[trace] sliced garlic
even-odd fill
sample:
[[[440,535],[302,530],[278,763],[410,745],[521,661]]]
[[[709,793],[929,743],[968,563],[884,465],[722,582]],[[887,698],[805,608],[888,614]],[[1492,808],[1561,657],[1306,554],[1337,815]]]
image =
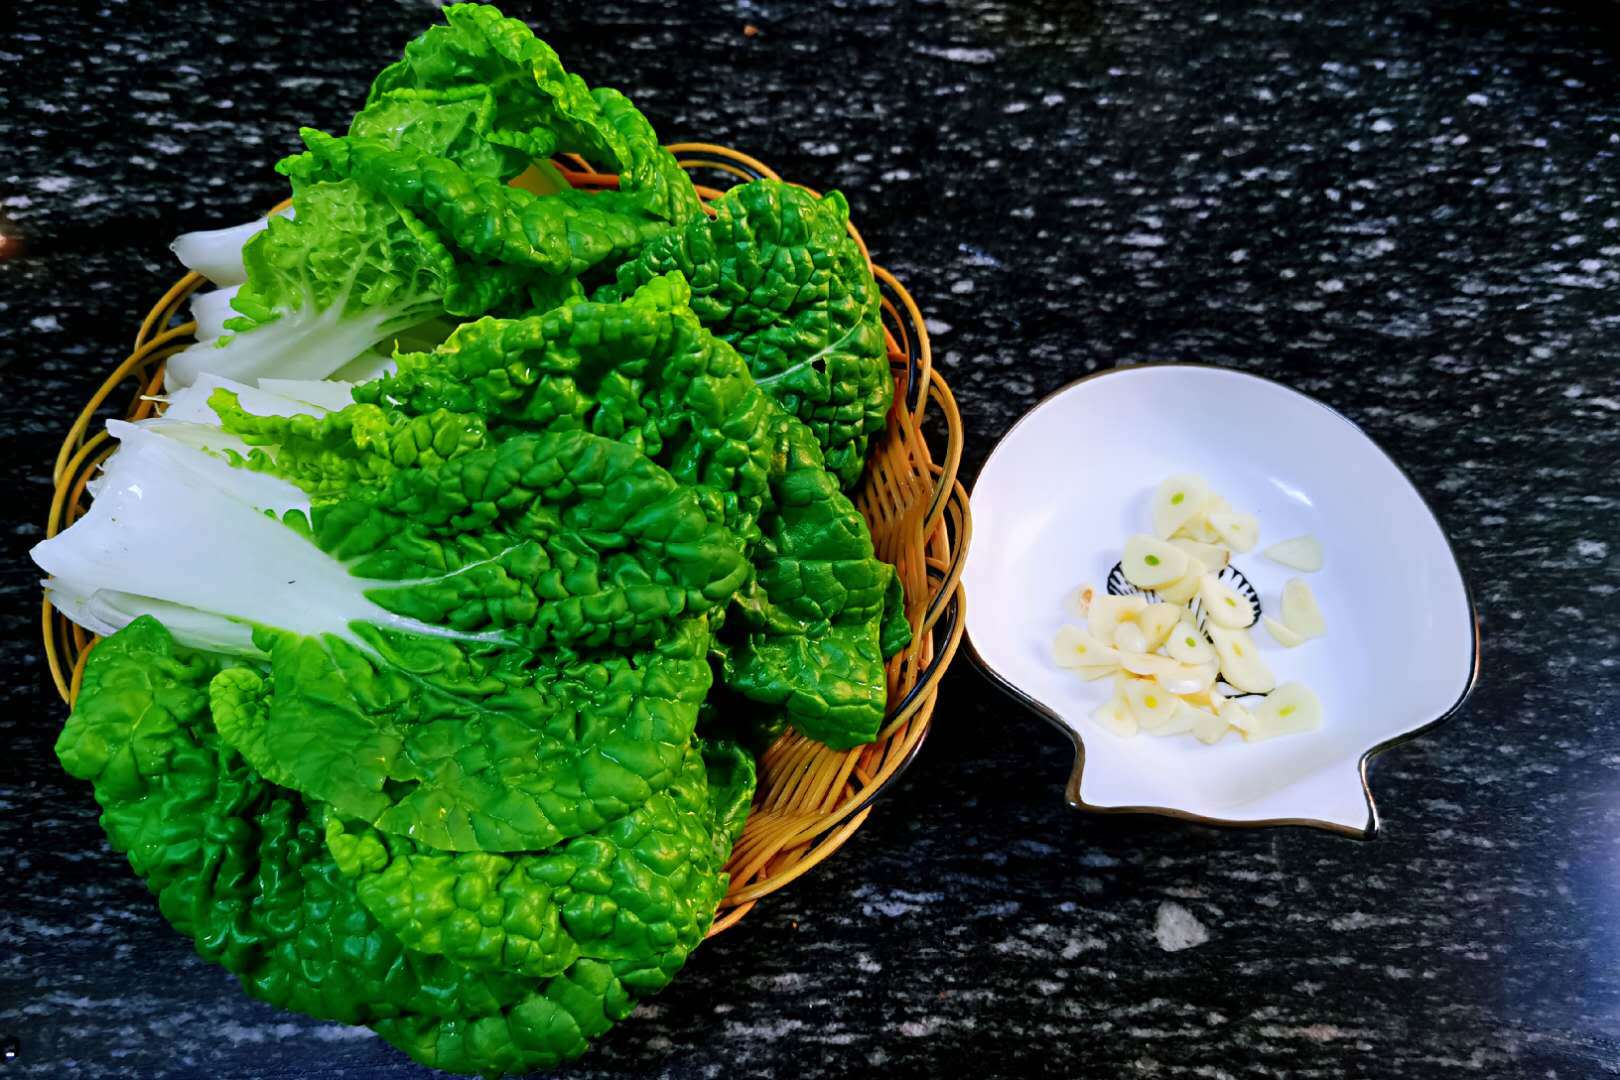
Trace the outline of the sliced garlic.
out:
[[[1161,586],[1153,591],[1163,600],[1174,605],[1186,605],[1197,593],[1199,581],[1207,570],[1197,558],[1189,557],[1187,571],[1182,578],[1167,585]]]
[[[1220,535],[1208,521],[1207,511],[1196,514],[1183,523],[1174,538],[1185,539],[1207,544],[1218,544],[1221,540]]]
[[[1187,712],[1193,716],[1192,734],[1201,742],[1211,746],[1221,740],[1230,729],[1229,725],[1217,715],[1208,711],[1187,706]]]
[[[1170,716],[1161,722],[1151,725],[1143,724],[1140,729],[1145,733],[1161,737],[1167,737],[1189,733],[1194,730],[1198,720],[1197,710],[1191,709],[1178,701]]]
[[[1269,617],[1263,617],[1262,622],[1274,640],[1285,648],[1293,648],[1303,644],[1306,638],[1294,632],[1284,624]]]
[[[1304,683],[1291,682],[1278,687],[1266,696],[1254,711],[1253,721],[1245,736],[1251,741],[1314,730],[1320,727],[1322,715],[1319,699]]]
[[[1122,566],[1125,578],[1139,588],[1151,589],[1177,580],[1185,574],[1188,566],[1188,557],[1186,553],[1164,541],[1145,534],[1136,534],[1125,542]]]
[[[1219,658],[1220,673],[1227,683],[1239,690],[1248,693],[1264,693],[1270,691],[1276,684],[1274,675],[1265,663],[1246,630],[1224,627],[1212,621],[1206,627]]]
[[[1174,668],[1162,670],[1154,674],[1154,680],[1171,693],[1181,696],[1208,692],[1213,685],[1219,669],[1215,663],[1200,665],[1188,665],[1176,664]]]
[[[1063,603],[1064,608],[1067,613],[1082,620],[1087,619],[1094,592],[1093,587],[1089,584],[1082,584],[1065,595]]]
[[[1176,662],[1168,658],[1150,653],[1141,653],[1119,652],[1119,665],[1122,670],[1142,678],[1151,678],[1163,671],[1172,670],[1177,666]]]
[[[1212,687],[1199,692],[1182,695],[1182,700],[1192,706],[1210,711],[1216,711],[1220,702],[1227,699],[1222,698]]]
[[[1154,680],[1169,693],[1177,696],[1208,691],[1218,673],[1217,664],[1187,665],[1161,655],[1120,652],[1120,668],[1137,676]]]
[[[1144,651],[1152,651],[1163,647],[1170,634],[1182,619],[1184,613],[1179,606],[1166,603],[1151,604],[1136,616],[1134,622],[1144,635],[1145,643]]]
[[[1174,629],[1165,644],[1165,648],[1171,657],[1184,664],[1206,664],[1216,661],[1217,655],[1213,647],[1198,628],[1189,620],[1184,619]]]
[[[1150,651],[1146,636],[1136,623],[1132,621],[1121,621],[1115,628],[1113,643],[1121,652],[1142,653]]]
[[[1209,524],[1219,536],[1221,540],[1235,552],[1243,553],[1252,549],[1259,540],[1259,520],[1254,514],[1220,511],[1208,515]]]
[[[1105,664],[1103,665],[1084,665],[1074,669],[1081,678],[1086,681],[1096,681],[1116,674],[1119,670],[1118,664]]]
[[[1124,691],[1129,708],[1143,730],[1150,731],[1167,723],[1173,715],[1179,703],[1174,695],[1168,693],[1151,680],[1131,680],[1125,684]]]
[[[1247,736],[1254,723],[1254,718],[1250,711],[1235,698],[1221,698],[1217,703],[1217,715],[1227,724]]]
[[[1169,542],[1203,564],[1209,571],[1214,572],[1224,568],[1230,560],[1230,551],[1225,547],[1218,544],[1206,543],[1184,538],[1176,538]]]
[[[1088,626],[1091,634],[1100,642],[1111,642],[1116,628],[1121,621],[1132,618],[1147,606],[1147,599],[1141,595],[1119,596],[1104,594],[1094,596],[1089,607]]]
[[[1303,638],[1319,637],[1325,635],[1325,622],[1312,591],[1307,583],[1301,578],[1291,578],[1285,584],[1282,591],[1281,615],[1283,623],[1291,630]]]
[[[1093,719],[1106,729],[1118,736],[1125,738],[1135,737],[1138,729],[1138,721],[1130,711],[1122,694],[1117,692],[1108,701],[1094,709],[1091,715]]]
[[[1266,549],[1263,553],[1266,557],[1285,566],[1308,573],[1319,571],[1325,562],[1322,545],[1314,536],[1304,535],[1279,542]]]
[[[1222,626],[1234,629],[1243,629],[1253,625],[1256,615],[1254,607],[1248,599],[1212,574],[1207,573],[1200,579],[1198,591],[1202,609],[1209,619]]]
[[[1207,484],[1201,477],[1189,474],[1169,477],[1158,486],[1152,502],[1152,526],[1154,535],[1161,539],[1168,539],[1191,517],[1203,509],[1208,498]]]
[[[1054,661],[1059,667],[1067,669],[1102,666],[1117,666],[1119,659],[1118,650],[1102,641],[1084,629],[1070,625],[1064,625],[1057,630],[1052,642],[1052,652]]]

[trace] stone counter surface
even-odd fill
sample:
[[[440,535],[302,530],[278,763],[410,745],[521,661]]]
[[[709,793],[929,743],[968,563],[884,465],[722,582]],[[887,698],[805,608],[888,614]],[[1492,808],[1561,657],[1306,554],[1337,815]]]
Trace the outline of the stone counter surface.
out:
[[[1620,351],[1620,39],[1603,4],[1145,0],[678,4],[601,0],[589,5],[511,4],[586,78],[629,91],[667,139],[724,141],[815,187],[843,189],[873,250],[919,297],[968,426],[968,479],[1001,433],[1040,397],[1085,373],[1128,361],[1194,359],[1264,373],[1316,396],[1356,421],[1398,458],[1451,532],[1483,620],[1483,676],[1453,722],[1376,760],[1370,772],[1386,828],[1371,844],[1300,830],[1225,831],[1146,819],[1085,817],[1064,806],[1068,741],[994,691],[964,658],[946,681],[926,751],[845,850],[697,952],[681,977],[562,1076],[1054,1075],[1175,1077],[1587,1077],[1620,1073]],[[251,1002],[162,922],[148,893],[104,843],[87,786],[65,777],[50,750],[64,713],[43,672],[31,546],[42,537],[50,462],[71,411],[125,353],[139,316],[177,274],[165,246],[177,231],[237,222],[281,197],[272,166],[306,125],[341,129],[372,74],[435,16],[431,4],[29,4],[0,30],[0,210],[25,252],[0,262],[0,354],[6,364],[0,688],[0,1077],[278,1078],[427,1076],[365,1031],[314,1022]]]

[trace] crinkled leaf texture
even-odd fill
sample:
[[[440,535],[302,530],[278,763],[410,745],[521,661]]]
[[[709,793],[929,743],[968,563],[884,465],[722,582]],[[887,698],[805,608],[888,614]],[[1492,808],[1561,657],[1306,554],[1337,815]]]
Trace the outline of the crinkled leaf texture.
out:
[[[477,415],[496,439],[527,431],[585,430],[631,444],[699,491],[706,511],[744,541],[754,572],[722,634],[727,685],[756,702],[785,711],[801,733],[842,749],[872,740],[882,725],[886,695],[884,659],[910,640],[894,568],[876,558],[865,522],[827,469],[812,430],[782,409],[756,384],[740,354],[702,326],[691,308],[689,288],[678,273],[652,279],[621,303],[578,303],[522,320],[485,319],[462,327],[432,353],[400,356],[395,373],[355,390],[361,400],[416,416]]]
[[[626,815],[672,779],[709,686],[707,615],[720,610],[747,577],[739,542],[703,514],[695,494],[628,445],[575,430],[517,437],[439,464],[397,470],[383,483],[307,509],[295,505],[299,490],[268,474],[235,467],[149,428],[124,425],[125,449],[114,457],[87,518],[36,549],[36,560],[78,596],[112,589],[193,613],[175,627],[196,645],[268,658],[271,694],[238,685],[232,700],[266,700],[220,726],[262,773],[362,820],[448,850],[538,850]]]
[[[367,371],[372,347],[444,317],[481,315],[524,295],[555,293],[556,285],[601,266],[606,274],[661,231],[701,216],[695,188],[640,112],[616,90],[587,88],[526,25],[482,4],[448,7],[445,23],[408,45],[404,58],[378,75],[365,105],[342,138],[305,129],[306,151],[279,164],[294,189],[293,217],[177,240],[182,256],[227,287],[194,300],[199,340],[169,361],[166,384],[176,390],[206,372],[253,384],[261,377],[322,378],[357,364]],[[621,175],[620,190],[591,196],[565,189],[541,195],[508,184],[530,165],[560,151],[581,153]]]
[[[295,206],[271,221],[181,238],[176,253],[222,287],[194,297],[198,344],[169,360],[169,406],[161,419],[108,425],[121,445],[92,484],[89,513],[34,551],[59,610],[100,635],[57,750],[66,770],[93,783],[109,839],[152,888],[166,917],[258,998],[324,1018],[364,1024],[427,1065],[494,1076],[546,1068],[573,1056],[673,976],[710,927],[757,783],[752,756],[714,733],[734,729],[751,745],[787,724],[840,749],[873,739],[884,721],[885,662],[910,636],[900,586],[847,496],[891,397],[875,284],[846,228],[846,204],[775,183],[744,184],[705,217],[691,182],[627,98],[572,76],[526,26],[486,6],[458,4],[382,73],[344,135],[304,130],[305,150],[281,162]],[[544,159],[573,152],[620,178],[616,190],[574,192]]]
[[[847,231],[848,205],[837,191],[819,198],[799,187],[762,178],[733,188],[711,204],[715,214],[653,239],[634,260],[619,267],[616,283],[599,291],[599,299],[614,299],[663,274],[677,270],[690,282],[692,309],[707,328],[742,353],[758,385],[810,428],[820,445],[825,465],[848,488],[858,482],[864,469],[869,437],[882,429],[894,393],[881,317],[881,298],[864,253]]]
[[[209,712],[210,688],[246,668],[180,647],[157,620],[144,616],[95,647],[86,666],[81,697],[56,746],[65,770],[92,783],[109,839],[156,894],[165,917],[195,942],[199,954],[235,973],[252,996],[321,1018],[371,1025],[418,1060],[451,1071],[499,1075],[549,1067],[583,1052],[589,1042],[631,1011],[635,997],[663,986],[703,935],[727,880],[720,869],[730,845],[728,825],[716,815],[703,754],[688,750],[676,780],[654,810],[543,856],[520,854],[508,862],[542,870],[548,898],[569,897],[554,910],[537,912],[571,940],[574,957],[553,972],[538,976],[509,966],[462,965],[444,951],[412,948],[378,918],[355,884],[376,879],[374,905],[392,918],[385,866],[368,868],[349,850],[342,865],[332,854],[350,835],[331,811],[263,778],[215,731]],[[452,887],[451,905],[467,905],[486,878],[468,868]],[[735,774],[722,768],[715,773],[722,808],[736,805]],[[451,868],[468,856],[428,856]],[[541,900],[519,905],[524,912],[545,908]]]

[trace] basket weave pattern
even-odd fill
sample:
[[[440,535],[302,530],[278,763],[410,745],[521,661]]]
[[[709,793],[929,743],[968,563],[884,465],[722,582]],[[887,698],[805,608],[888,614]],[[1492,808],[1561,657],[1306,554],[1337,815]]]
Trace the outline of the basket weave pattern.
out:
[[[836,851],[869,817],[873,800],[916,757],[931,722],[940,680],[959,645],[963,629],[960,573],[972,529],[968,498],[957,477],[963,442],[960,416],[944,379],[933,369],[926,327],[915,302],[888,270],[871,266],[883,295],[883,318],[897,394],[884,431],[873,440],[866,474],[854,500],[870,525],[878,556],[896,566],[905,588],[913,644],[889,662],[887,721],[873,744],[838,752],[788,731],[759,758],[759,782],[752,813],[727,867],[732,879],[710,935],[734,925],[763,897],[790,883]],[[87,508],[86,485],[116,446],[96,420],[119,413],[109,405],[124,388],[134,387],[123,416],[134,421],[160,414],[164,361],[191,343],[195,326],[180,315],[189,297],[207,282],[192,272],[172,286],[143,319],[132,352],[109,376],[80,411],[56,459],[47,538],[79,519]],[[86,656],[97,638],[63,617],[46,600],[42,610],[45,654],[58,691],[70,706],[77,696]],[[717,146],[693,143],[669,147],[688,171],[736,179],[779,178],[768,167],[745,155]],[[616,186],[617,181],[576,158],[558,161],[571,183],[582,188]],[[924,423],[942,428],[944,445],[937,456],[923,435]],[[722,191],[699,183],[698,192],[707,203]],[[865,253],[866,245],[852,224],[849,231]]]

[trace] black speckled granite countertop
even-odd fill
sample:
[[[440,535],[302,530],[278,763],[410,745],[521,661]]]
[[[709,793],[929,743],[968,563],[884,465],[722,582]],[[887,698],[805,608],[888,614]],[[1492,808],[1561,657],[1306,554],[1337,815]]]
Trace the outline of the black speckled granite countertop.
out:
[[[1370,845],[1299,830],[1240,832],[1073,814],[1061,798],[1071,750],[1046,724],[1003,700],[964,661],[950,677],[923,757],[845,851],[697,953],[678,981],[566,1073],[571,1076],[926,1075],[1584,1077],[1620,1072],[1620,368],[1620,94],[1615,33],[1579,4],[1278,0],[1214,5],[1158,0],[796,3],[753,0],[713,7],[603,0],[590,5],[515,5],[588,79],[629,89],[667,139],[713,138],[756,154],[793,178],[846,191],[872,248],[919,296],[970,429],[969,477],[999,434],[1042,395],[1089,370],[1144,358],[1197,359],[1271,374],[1339,408],[1395,453],[1452,532],[1484,621],[1484,675],[1466,710],[1450,725],[1378,759],[1371,773],[1387,827]],[[36,574],[25,558],[46,512],[49,464],[68,412],[125,352],[136,319],[175,274],[165,244],[178,230],[238,221],[279,197],[271,166],[306,124],[341,127],[372,73],[432,17],[431,5],[158,5],[29,5],[0,36],[0,209],[28,251],[0,264],[0,354],[7,362],[0,736],[0,1043],[0,1077],[397,1077],[425,1075],[365,1032],[320,1024],[250,1002],[163,924],[144,889],[103,843],[87,788],[62,775],[50,750],[63,713],[41,670]]]

